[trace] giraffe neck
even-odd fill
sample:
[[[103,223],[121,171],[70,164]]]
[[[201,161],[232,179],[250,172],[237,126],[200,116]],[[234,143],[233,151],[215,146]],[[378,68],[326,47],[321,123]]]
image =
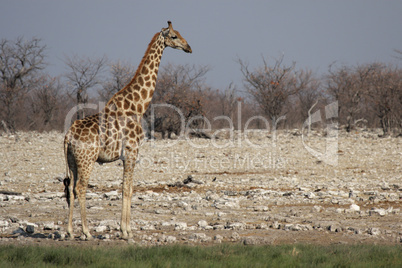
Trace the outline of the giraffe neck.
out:
[[[143,115],[151,102],[155,88],[159,66],[164,49],[165,48],[164,39],[161,33],[156,33],[149,44],[140,64],[131,82],[113,96],[106,106],[113,110],[113,106],[115,105],[117,109],[125,113],[140,115]]]

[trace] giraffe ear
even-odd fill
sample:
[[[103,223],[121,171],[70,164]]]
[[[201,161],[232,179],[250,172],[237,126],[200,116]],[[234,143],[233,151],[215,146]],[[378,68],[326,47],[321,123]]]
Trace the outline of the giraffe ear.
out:
[[[169,28],[162,28],[162,31],[161,31],[164,37],[165,37],[169,34],[170,30]]]

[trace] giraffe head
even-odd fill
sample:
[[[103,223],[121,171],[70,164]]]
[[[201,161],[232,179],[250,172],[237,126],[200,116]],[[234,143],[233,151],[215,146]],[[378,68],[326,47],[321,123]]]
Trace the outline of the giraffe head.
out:
[[[185,39],[181,36],[179,32],[174,30],[170,21],[168,21],[168,28],[163,28],[161,32],[164,37],[165,41],[165,45],[171,47],[175,49],[180,49],[188,53],[192,53],[192,50]]]

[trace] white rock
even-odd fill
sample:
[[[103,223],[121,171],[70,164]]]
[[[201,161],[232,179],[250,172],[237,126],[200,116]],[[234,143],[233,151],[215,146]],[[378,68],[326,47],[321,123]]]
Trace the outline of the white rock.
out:
[[[214,242],[220,244],[218,243],[222,243],[223,237],[220,235],[215,235],[214,238]]]
[[[336,213],[340,213],[338,214],[345,212],[345,210],[341,208],[337,208],[336,211]]]
[[[97,226],[95,229],[96,232],[104,232],[108,229],[107,226],[103,225],[99,225],[101,226]]]
[[[388,183],[383,182],[382,186],[381,184],[381,189],[384,190],[390,190],[391,189]]]
[[[105,225],[103,226],[109,226],[107,227],[111,230],[119,230],[120,228],[120,224],[115,220],[102,220],[101,222],[100,220],[99,226]]]
[[[314,207],[313,205],[312,212],[320,212],[324,209],[320,206],[316,205]]]
[[[88,200],[95,199],[99,199],[100,197],[98,194],[94,193],[86,193],[86,199]]]
[[[227,214],[226,213],[222,212],[218,212],[217,215],[219,217],[223,217]]]
[[[34,227],[34,228],[38,228],[39,226],[37,224],[29,222],[25,222],[25,223],[27,226],[30,225]]]
[[[111,200],[118,200],[118,192],[116,191],[111,191],[104,194],[105,197],[110,199]]]
[[[24,201],[25,199],[25,197],[24,196],[16,195],[9,195],[8,198],[8,200],[17,201]]]
[[[220,224],[217,224],[213,226],[213,229],[216,230],[222,230],[226,227],[225,226]]]
[[[310,192],[305,195],[308,199],[312,199],[316,197],[316,195],[312,192]]]
[[[289,231],[301,231],[302,229],[299,224],[285,224],[284,226],[284,230]]]
[[[393,207],[390,207],[386,210],[388,214],[393,212]]]
[[[189,240],[196,241],[196,240],[200,240],[201,242],[205,242],[211,240],[210,236],[209,238],[205,233],[194,233],[189,236]]]
[[[208,226],[208,222],[204,220],[201,220],[197,223],[199,227],[204,229],[205,228]]]
[[[254,237],[247,237],[243,239],[243,244],[246,245],[254,245],[258,244],[258,240]]]
[[[270,226],[274,229],[279,229],[280,227],[280,225],[278,221],[276,221]]]
[[[221,197],[217,194],[213,193],[208,193],[206,197],[206,200],[211,201],[217,200]]]
[[[169,243],[173,243],[177,241],[175,240],[177,240],[175,236],[168,236],[165,238],[165,242]]]
[[[245,224],[240,222],[234,222],[236,223],[231,223],[227,224],[226,228],[234,230],[244,230],[245,228]]]
[[[356,205],[357,204],[354,204],[350,205],[350,210],[358,212],[356,211],[360,211],[360,206]]]
[[[233,232],[231,236],[231,240],[234,241],[238,241],[240,239],[240,235],[236,232]]]
[[[179,201],[177,205],[179,206],[177,207],[186,208],[189,206],[188,203],[184,202],[185,201],[180,201],[180,203]]]
[[[369,228],[368,231],[369,234],[375,236],[380,235],[381,233],[380,229],[378,228]]]
[[[175,224],[175,230],[186,230],[187,228],[187,223],[183,222],[178,222],[176,223]]]
[[[338,225],[334,224],[330,226],[329,226],[328,230],[332,232],[342,232],[343,228]]]
[[[166,227],[170,226],[173,224],[170,222],[163,221],[162,223],[161,221],[161,226]]]
[[[98,210],[102,210],[105,208],[98,206],[92,206],[94,207],[90,207],[90,209]]]
[[[155,230],[155,226],[152,224],[148,224],[143,226],[139,229],[144,230]]]
[[[9,226],[9,222],[8,221],[0,220],[0,227],[8,227]]]
[[[54,222],[46,222],[42,225],[44,225],[43,229],[46,230],[52,230],[56,227],[55,226]]]
[[[39,196],[36,197],[39,199],[48,199],[52,200],[57,198],[61,198],[64,197],[64,192],[49,192],[47,193],[40,193]]]
[[[388,211],[384,209],[380,208],[374,208],[369,211],[369,215],[371,216],[375,215],[384,216],[388,214]]]
[[[256,206],[255,208],[254,206],[254,211],[260,211],[265,212],[269,210],[270,209],[266,206]]]

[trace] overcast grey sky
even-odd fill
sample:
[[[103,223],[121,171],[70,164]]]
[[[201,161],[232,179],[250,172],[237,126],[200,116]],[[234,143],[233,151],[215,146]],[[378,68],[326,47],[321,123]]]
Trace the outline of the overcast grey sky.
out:
[[[241,88],[241,72],[235,59],[240,58],[248,62],[252,68],[261,65],[261,54],[269,61],[284,55],[285,62],[289,63],[295,61],[299,68],[307,67],[318,73],[325,73],[331,63],[352,65],[368,63],[375,61],[388,62],[401,65],[401,60],[396,60],[394,49],[402,50],[402,1],[344,0],[328,1],[323,0],[267,1],[236,1],[232,0],[174,1],[140,1],[72,0],[66,1],[46,0],[0,0],[0,38],[11,39],[21,36],[27,38],[40,37],[47,46],[48,72],[52,75],[60,75],[66,71],[63,61],[65,55],[70,56],[74,54],[92,57],[100,57],[105,55],[111,60],[123,60],[137,67],[152,36],[162,28],[167,26],[167,20],[171,20],[175,29],[179,31],[192,47],[194,54],[188,54],[167,48],[161,63],[208,65],[212,69],[207,75],[207,82],[214,88],[223,88],[233,81]]]

